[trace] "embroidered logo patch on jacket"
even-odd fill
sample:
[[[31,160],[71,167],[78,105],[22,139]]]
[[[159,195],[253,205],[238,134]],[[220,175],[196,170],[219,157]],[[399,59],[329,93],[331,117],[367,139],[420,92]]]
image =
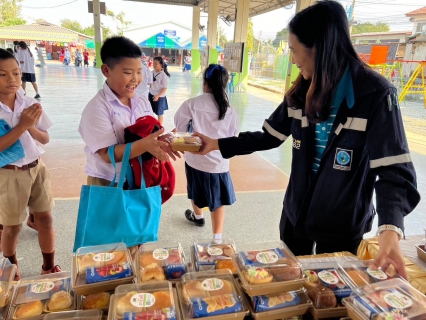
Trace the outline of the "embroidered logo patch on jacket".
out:
[[[346,171],[350,171],[351,169],[352,160],[353,154],[353,150],[349,150],[340,148],[336,148],[336,152],[333,167],[335,169]]]

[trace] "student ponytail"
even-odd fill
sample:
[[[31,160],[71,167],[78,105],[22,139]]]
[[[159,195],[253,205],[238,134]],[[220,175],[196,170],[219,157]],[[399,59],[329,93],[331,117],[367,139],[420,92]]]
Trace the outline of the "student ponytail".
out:
[[[229,76],[227,70],[221,66],[217,64],[210,64],[206,69],[204,73],[203,78],[208,87],[210,88],[219,111],[219,115],[218,119],[223,120],[225,116],[227,110],[230,106],[229,101],[227,94],[225,90],[228,82]]]
[[[161,56],[158,56],[153,59],[154,60],[158,61],[161,65],[164,72],[169,78],[170,76],[170,74],[167,69],[167,64],[166,64]]]
[[[20,41],[19,43],[19,47],[21,47],[23,49],[28,51],[31,57],[33,57],[33,56],[29,48],[25,42],[24,41]]]

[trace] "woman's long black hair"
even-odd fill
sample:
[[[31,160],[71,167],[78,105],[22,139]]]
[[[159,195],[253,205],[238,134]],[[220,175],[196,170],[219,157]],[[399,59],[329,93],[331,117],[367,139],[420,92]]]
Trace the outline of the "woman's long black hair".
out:
[[[205,70],[203,75],[203,79],[207,85],[211,90],[217,107],[219,111],[219,115],[218,119],[223,120],[225,116],[226,112],[230,105],[228,97],[225,89],[227,85],[229,76],[227,70],[223,67],[217,64],[210,64]]]
[[[356,61],[363,64],[352,45],[350,38],[348,23],[345,10],[337,1],[328,0],[318,2],[295,15],[289,24],[289,31],[298,38],[299,42],[308,48],[313,48],[315,56],[315,69],[311,80],[305,80],[300,74],[291,88],[285,95],[290,107],[295,108],[303,102],[305,106],[305,112],[310,122],[318,123],[327,120],[329,116],[333,93],[350,61]]]
[[[33,57],[32,53],[27,45],[24,41],[20,41],[19,44],[19,46],[23,49],[28,51],[31,57]]]
[[[153,59],[154,60],[158,61],[161,65],[164,72],[169,78],[170,76],[170,75],[167,69],[167,64],[166,64],[161,56],[158,56]]]

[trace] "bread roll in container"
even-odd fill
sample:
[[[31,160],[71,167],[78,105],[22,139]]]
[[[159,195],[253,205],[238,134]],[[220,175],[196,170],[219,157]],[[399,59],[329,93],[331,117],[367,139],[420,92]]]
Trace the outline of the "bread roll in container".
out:
[[[188,273],[183,276],[181,281],[176,284],[176,288],[178,293],[181,312],[184,320],[207,317],[218,320],[235,319],[242,319],[249,313],[248,305],[243,293],[237,285],[233,276],[230,270],[211,270],[209,271],[204,271]]]
[[[166,280],[173,281],[178,281],[182,275],[188,272],[188,262],[186,259],[183,248],[179,242],[150,242],[145,244],[139,249],[136,261],[137,278],[139,283],[151,281],[162,281]]]
[[[196,137],[192,136],[192,133],[187,133],[180,132],[176,133],[169,133],[169,135],[167,139],[171,146],[173,151],[181,151],[196,152],[200,150],[202,144],[202,140],[198,137]]]
[[[76,252],[73,258],[72,274],[73,288],[78,294],[84,296],[114,290],[118,285],[132,283],[135,277],[133,269],[131,256],[129,251],[124,243],[115,243],[106,245],[92,246],[79,248]]]
[[[45,314],[74,310],[76,307],[76,301],[75,296],[71,286],[71,272],[60,272],[51,274],[25,278],[20,281],[15,288],[14,293],[12,298],[8,315],[8,319],[36,319],[43,318]]]
[[[114,294],[111,299],[108,318],[110,320],[117,320],[126,319],[124,320],[150,319],[178,320],[176,305],[177,304],[174,297],[171,283],[167,281],[160,281],[156,282],[149,282],[141,284],[136,284],[122,285],[117,287]]]
[[[76,319],[89,320],[101,320],[102,318],[102,312],[99,310],[76,310],[74,311],[69,311],[52,314],[47,314],[44,318],[44,320],[72,320]]]
[[[426,296],[415,289],[408,283],[400,279],[391,279],[384,281],[357,288],[350,297],[344,299],[343,302],[347,307],[349,317],[354,320],[382,320],[393,319],[397,320],[402,319],[410,320],[419,319],[426,319]]]
[[[191,246],[191,254],[193,258],[193,264],[196,271],[203,271],[221,269],[229,269],[232,273],[236,274],[236,269],[235,265],[232,260],[232,256],[236,251],[236,247],[235,243],[232,239],[228,238],[223,238],[219,244],[214,240],[210,239],[206,240],[195,240],[193,246]]]
[[[241,285],[245,292],[250,296],[256,296],[286,292],[295,291],[302,289],[306,278],[302,272],[301,265],[287,246],[281,241],[272,241],[268,242],[256,243],[239,246],[238,253],[232,256],[241,280]]]

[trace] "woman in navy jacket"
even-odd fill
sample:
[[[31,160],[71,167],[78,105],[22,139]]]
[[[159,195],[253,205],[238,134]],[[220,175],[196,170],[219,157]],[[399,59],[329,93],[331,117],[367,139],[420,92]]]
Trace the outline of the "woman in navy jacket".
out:
[[[293,54],[293,63],[300,69],[300,74],[280,105],[264,123],[261,132],[241,132],[238,137],[231,137],[217,140],[198,134],[203,140],[202,155],[214,150],[220,150],[224,158],[279,147],[291,134],[293,141],[293,157],[290,181],[286,192],[280,225],[281,238],[296,255],[311,254],[315,244],[316,253],[346,251],[355,253],[364,233],[370,231],[374,215],[378,214],[380,251],[375,261],[376,266],[386,268],[392,263],[402,276],[406,277],[403,256],[398,244],[404,228],[403,220],[416,206],[421,199],[416,187],[416,176],[408,148],[397,98],[397,91],[385,78],[373,71],[360,60],[351,43],[345,9],[335,1],[321,1],[295,15],[289,24],[289,47]],[[373,190],[376,192],[376,208],[372,202]]]

